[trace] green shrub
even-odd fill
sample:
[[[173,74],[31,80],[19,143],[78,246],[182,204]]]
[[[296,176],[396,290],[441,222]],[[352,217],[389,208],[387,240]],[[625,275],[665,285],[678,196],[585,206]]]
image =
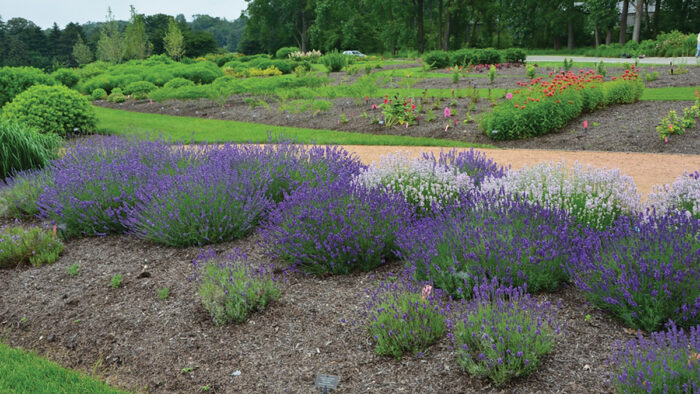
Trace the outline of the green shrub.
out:
[[[148,98],[149,93],[157,88],[153,83],[146,81],[139,81],[131,83],[124,88],[124,93],[131,96],[134,99],[143,99]]]
[[[347,64],[347,57],[341,53],[336,50],[334,50],[321,57],[321,62],[326,68],[330,72],[337,72],[342,70]]]
[[[39,197],[45,187],[53,184],[53,176],[51,171],[46,168],[39,170],[31,170],[18,173],[8,180],[8,184],[0,190],[0,199],[3,200],[7,210],[6,215],[17,219],[36,216],[40,213],[37,203]]]
[[[521,63],[525,61],[526,57],[526,53],[523,49],[519,48],[510,48],[503,51],[503,57],[506,62],[513,63]]]
[[[492,48],[485,48],[483,49],[479,49],[475,50],[476,64],[497,64],[502,62],[502,57],[500,52]]]
[[[0,180],[3,180],[17,172],[21,171],[34,169],[43,167],[52,159],[56,157],[57,151],[62,139],[54,134],[49,134],[43,135],[28,126],[4,119],[0,119]]]
[[[80,79],[80,77],[78,73],[72,69],[66,68],[61,68],[50,75],[57,81],[67,87],[72,88],[77,84]]]
[[[37,227],[26,229],[19,227],[9,227],[0,230],[0,268],[15,267],[26,264],[37,266],[54,263],[58,258],[64,247],[61,241],[56,238],[51,232]]]
[[[94,131],[96,126],[96,116],[95,111],[88,99],[79,93],[61,85],[53,86],[38,85],[32,87],[20,94],[10,103],[3,108],[2,118],[22,122],[37,129],[43,133],[55,133],[64,137],[69,131],[84,134]]]
[[[79,69],[79,75],[82,80],[86,80],[96,76],[105,73],[112,66],[110,63],[102,61],[96,61],[86,65]]]
[[[31,67],[2,67],[0,70],[0,107],[2,107],[16,96],[34,85],[54,85],[56,81],[39,69]]]
[[[173,75],[176,77],[181,77],[192,81],[198,84],[210,84],[217,78],[223,76],[223,71],[214,64],[210,62],[198,62],[191,65],[178,65],[178,67],[173,70]]]
[[[282,47],[276,51],[275,57],[278,59],[281,59],[285,60],[289,59],[289,54],[293,53],[294,52],[298,52],[301,50],[297,47]]]
[[[450,59],[447,53],[443,51],[438,50],[429,52],[423,56],[423,62],[428,66],[433,69],[439,69],[447,67],[450,65]]]
[[[93,90],[91,94],[91,100],[93,101],[106,99],[108,97],[107,93],[104,89],[100,88],[96,88],[98,89]]]
[[[115,90],[114,88],[108,97],[107,96],[107,101],[110,102],[117,103],[121,103],[126,101],[126,97],[123,93],[121,89],[122,88],[115,88]]]
[[[213,93],[212,89],[213,85],[193,85],[187,86],[182,86],[178,88],[169,88],[165,87],[154,90],[149,95],[152,100],[160,102],[171,99],[190,99],[213,98]]]
[[[179,77],[171,80],[164,84],[163,88],[174,89],[175,89],[183,87],[195,86],[194,82],[184,78],[179,78]]]

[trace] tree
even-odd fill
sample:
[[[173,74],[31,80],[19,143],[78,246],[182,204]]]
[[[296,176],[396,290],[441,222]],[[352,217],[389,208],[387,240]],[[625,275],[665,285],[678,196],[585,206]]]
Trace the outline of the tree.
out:
[[[142,59],[148,56],[151,51],[151,46],[146,33],[146,27],[143,15],[137,14],[135,9],[132,4],[130,7],[130,24],[126,30],[126,46],[125,57],[131,59]]]
[[[108,8],[107,22],[103,26],[100,33],[100,38],[97,44],[97,57],[99,60],[117,63],[122,61],[124,57],[126,48],[124,38],[119,29],[118,23],[114,19],[111,8]]]
[[[79,65],[83,65],[92,62],[93,58],[93,54],[88,45],[86,45],[82,37],[78,34],[78,39],[76,43],[73,48],[73,52],[72,53],[75,60]]]
[[[644,7],[643,6],[643,0],[636,0],[635,15],[635,19],[632,39],[637,42],[640,42],[640,38],[641,26],[642,19]]]
[[[587,13],[587,25],[594,31],[595,45],[596,46],[600,45],[600,36],[601,32],[606,32],[606,44],[610,44],[611,34],[614,27],[618,20],[617,0],[587,0],[585,4],[585,9]]]
[[[171,58],[178,60],[183,56],[185,47],[184,46],[184,38],[178,25],[176,21],[172,17],[168,23],[168,28],[166,33],[163,39],[163,45],[166,52]]]
[[[620,27],[619,44],[624,45],[626,41],[627,22],[629,6],[629,0],[623,0],[621,16],[620,21]]]

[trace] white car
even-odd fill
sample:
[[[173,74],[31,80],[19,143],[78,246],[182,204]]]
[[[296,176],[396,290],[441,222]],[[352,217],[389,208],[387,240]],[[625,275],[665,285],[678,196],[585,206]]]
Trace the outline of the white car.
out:
[[[356,50],[348,50],[343,52],[344,55],[348,55],[362,57],[367,57],[364,54]]]

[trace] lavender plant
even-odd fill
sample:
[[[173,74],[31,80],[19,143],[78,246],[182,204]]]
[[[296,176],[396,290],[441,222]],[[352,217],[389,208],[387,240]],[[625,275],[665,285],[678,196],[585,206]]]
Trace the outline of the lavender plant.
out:
[[[683,328],[700,323],[700,234],[700,220],[678,212],[671,212],[666,215],[639,215],[633,218],[623,217],[616,222],[613,230],[587,237],[581,247],[588,252],[581,254],[572,266],[572,277],[593,304],[619,318],[628,326],[649,331],[659,330],[670,318]]]
[[[548,303],[538,303],[527,294],[524,288],[502,287],[497,279],[493,278],[474,287],[474,299],[467,304],[465,309],[450,329],[450,335],[456,347],[459,365],[470,374],[479,377],[486,377],[499,387],[515,378],[527,375],[536,370],[545,355],[553,351],[556,334],[560,334],[561,326],[556,321],[557,309]]]
[[[485,178],[489,177],[500,178],[506,174],[507,169],[502,166],[499,167],[497,163],[482,153],[471,148],[467,151],[459,151],[453,149],[446,152],[442,151],[437,159],[433,154],[423,153],[423,158],[429,160],[442,166],[447,169],[455,169],[460,173],[468,175],[472,180],[475,186],[479,187]]]
[[[64,249],[64,244],[48,231],[37,227],[27,229],[12,226],[14,227],[0,227],[0,268],[9,267],[14,267],[25,264],[29,264],[36,266],[53,263],[58,259],[60,254]]]
[[[671,323],[666,331],[653,333],[648,339],[639,334],[638,338],[627,342],[624,346],[618,342],[617,349],[611,358],[611,366],[615,372],[610,375],[611,384],[620,393],[684,393],[688,394],[700,392],[700,326],[691,327],[688,334]]]
[[[374,163],[364,171],[354,178],[353,182],[368,188],[380,187],[390,193],[400,193],[419,213],[424,215],[438,209],[446,203],[456,198],[462,190],[470,190],[474,188],[473,182],[469,176],[446,164],[442,165],[423,159],[411,159],[406,152],[394,155],[390,154],[381,157],[379,163]]]
[[[664,213],[670,210],[678,210],[700,219],[700,171],[696,171],[692,173],[686,172],[677,178],[671,185],[655,186],[653,191],[648,195],[647,200],[648,206],[653,207],[658,213]]]
[[[264,240],[270,248],[273,255],[314,274],[330,273],[345,274],[355,270],[369,271],[395,256],[397,234],[401,233],[413,219],[413,209],[400,196],[385,193],[378,189],[370,189],[348,184],[344,179],[328,183],[315,186],[303,185],[279,204],[276,210],[271,211],[262,231]]]
[[[619,170],[598,169],[590,166],[586,167],[577,162],[569,169],[563,161],[558,163],[543,163],[530,168],[525,167],[517,171],[511,171],[501,178],[489,178],[481,185],[484,191],[497,191],[502,189],[509,193],[517,193],[548,208],[560,208],[570,213],[579,224],[598,229],[604,229],[610,226],[619,216],[632,214],[640,209],[641,197],[632,178],[621,174]]]
[[[405,278],[399,281],[382,281],[379,286],[371,291],[367,290],[370,300],[366,303],[367,325],[368,330],[375,343],[375,353],[382,355],[388,355],[400,358],[405,353],[420,355],[424,353],[428,347],[444,336],[446,329],[445,321],[448,305],[442,302],[440,294],[435,292],[430,285],[418,286],[411,281]]]
[[[567,268],[568,260],[574,257],[577,252],[572,246],[576,242],[574,226],[568,215],[563,211],[544,208],[528,202],[517,196],[493,193],[474,193],[462,195],[459,202],[447,208],[437,215],[420,220],[410,230],[399,234],[398,244],[401,257],[409,263],[414,278],[419,281],[428,281],[455,297],[469,297],[472,287],[480,280],[496,277],[505,282],[520,285],[527,283],[529,290],[533,292],[554,290],[568,280]]]
[[[53,181],[52,173],[47,168],[39,170],[32,170],[15,174],[12,178],[8,179],[6,184],[0,186],[0,199],[4,201],[7,209],[6,213],[8,217],[21,218],[35,216],[39,214],[39,209],[37,205],[37,201],[43,189],[51,185]]]
[[[252,312],[262,311],[272,302],[280,298],[281,293],[279,281],[274,274],[271,267],[262,265],[254,268],[240,252],[221,257],[217,257],[214,250],[203,251],[198,258],[193,262],[196,273],[196,279],[199,285],[198,294],[204,307],[210,313],[216,325],[223,325],[231,322],[240,323],[245,321]]]

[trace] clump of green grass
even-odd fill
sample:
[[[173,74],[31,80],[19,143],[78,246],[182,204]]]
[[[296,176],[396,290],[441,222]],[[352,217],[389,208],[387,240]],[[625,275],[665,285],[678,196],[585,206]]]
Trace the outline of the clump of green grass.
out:
[[[120,287],[122,284],[123,279],[123,275],[121,274],[116,274],[112,276],[110,280],[110,287],[115,289]]]

